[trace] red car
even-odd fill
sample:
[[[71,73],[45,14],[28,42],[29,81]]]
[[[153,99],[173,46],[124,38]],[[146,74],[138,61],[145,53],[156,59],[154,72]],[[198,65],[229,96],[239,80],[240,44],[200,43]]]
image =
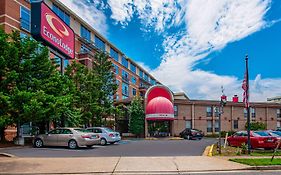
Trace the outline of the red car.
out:
[[[251,131],[250,134],[251,147],[252,149],[259,148],[270,149],[274,149],[277,145],[277,138],[269,135],[267,132],[261,131]],[[227,140],[229,146],[236,146],[240,147],[243,143],[247,144],[247,131],[239,131],[228,137]]]

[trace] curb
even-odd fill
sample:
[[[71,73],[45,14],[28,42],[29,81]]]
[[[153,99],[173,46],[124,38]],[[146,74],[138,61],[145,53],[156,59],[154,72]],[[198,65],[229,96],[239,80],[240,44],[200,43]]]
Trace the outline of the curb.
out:
[[[149,138],[145,138],[145,140],[158,140],[158,138],[150,137]]]
[[[207,156],[208,156],[212,157],[213,155],[212,151],[213,153],[214,144],[212,144],[209,149]]]
[[[169,138],[169,140],[185,140],[183,138],[179,137],[171,137],[173,138]]]
[[[202,154],[202,156],[208,156],[210,148],[211,148],[211,146],[207,146]]]
[[[271,166],[256,166],[245,168],[245,170],[281,170],[281,165],[274,165],[276,166],[273,165]]]
[[[11,154],[5,153],[4,153],[0,153],[0,157],[7,157],[12,158],[17,157]]]

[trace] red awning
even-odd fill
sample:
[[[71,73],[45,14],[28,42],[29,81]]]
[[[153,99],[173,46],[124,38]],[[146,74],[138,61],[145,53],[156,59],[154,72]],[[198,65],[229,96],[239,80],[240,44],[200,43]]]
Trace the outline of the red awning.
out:
[[[146,119],[149,120],[173,120],[174,118],[174,110],[172,102],[166,98],[159,96],[161,97],[156,97],[149,101],[149,102],[146,107]]]

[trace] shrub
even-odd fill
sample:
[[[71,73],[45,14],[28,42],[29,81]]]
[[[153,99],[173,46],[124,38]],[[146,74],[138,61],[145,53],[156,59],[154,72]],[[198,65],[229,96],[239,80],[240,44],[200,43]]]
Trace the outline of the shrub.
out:
[[[251,122],[250,125],[250,130],[265,130],[266,128],[266,124],[261,122]],[[245,124],[245,129],[249,128],[248,127],[248,123]]]

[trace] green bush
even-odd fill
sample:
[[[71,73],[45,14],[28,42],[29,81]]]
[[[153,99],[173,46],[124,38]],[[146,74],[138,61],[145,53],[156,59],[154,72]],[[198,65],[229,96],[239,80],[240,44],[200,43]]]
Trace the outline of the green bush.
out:
[[[235,131],[221,131],[221,136],[223,137],[227,136],[226,135],[227,132],[229,137],[230,136],[233,135]]]
[[[261,122],[251,122],[250,125],[250,130],[265,130],[266,128],[266,124]],[[248,127],[248,123],[245,124],[245,129],[249,128]]]

